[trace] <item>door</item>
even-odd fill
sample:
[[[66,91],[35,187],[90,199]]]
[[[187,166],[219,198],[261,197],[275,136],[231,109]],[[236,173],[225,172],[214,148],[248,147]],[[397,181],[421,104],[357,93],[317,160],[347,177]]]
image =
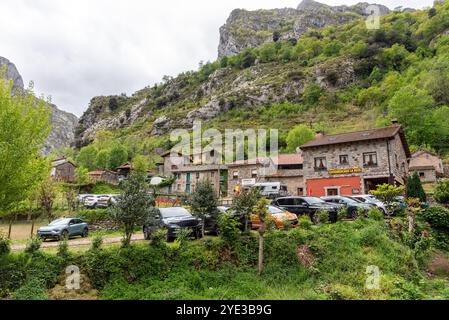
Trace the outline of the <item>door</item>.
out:
[[[295,202],[296,211],[295,213],[299,215],[310,214],[312,210],[311,210],[309,205],[304,199],[298,198],[294,200],[296,201]]]
[[[77,226],[76,221],[77,220],[73,219],[69,221],[68,228],[69,236],[76,235],[77,233]]]

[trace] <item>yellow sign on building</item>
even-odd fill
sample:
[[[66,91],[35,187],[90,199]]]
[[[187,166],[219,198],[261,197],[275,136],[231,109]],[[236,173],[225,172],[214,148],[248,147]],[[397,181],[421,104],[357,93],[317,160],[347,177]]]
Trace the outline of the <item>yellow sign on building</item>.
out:
[[[333,175],[346,174],[357,173],[361,173],[362,171],[362,169],[360,168],[352,168],[350,169],[341,169],[328,171],[329,174]]]

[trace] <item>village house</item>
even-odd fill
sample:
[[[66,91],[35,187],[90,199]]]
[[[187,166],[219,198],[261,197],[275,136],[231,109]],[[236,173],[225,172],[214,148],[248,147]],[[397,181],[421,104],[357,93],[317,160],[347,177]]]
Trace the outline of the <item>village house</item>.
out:
[[[444,176],[444,170],[443,163],[442,159],[428,152],[420,150],[412,154],[409,167],[410,174],[417,172],[419,176],[422,183],[433,183],[437,181],[437,179]]]
[[[62,182],[71,183],[75,182],[76,178],[75,169],[76,171],[76,166],[70,161],[63,157],[64,158],[57,159],[51,162],[52,167],[50,175],[53,180],[55,181]]]
[[[408,175],[408,162],[411,157],[409,149],[402,127],[396,123],[389,127],[332,135],[324,135],[319,133],[314,140],[300,147],[303,152],[304,164],[304,176],[307,195],[314,196],[350,195],[365,194],[374,189],[380,184],[388,183],[398,185],[403,185]]]
[[[274,157],[261,157],[251,160],[240,160],[228,165],[229,175],[228,185],[230,193],[235,193],[240,189],[253,186],[257,183],[266,182],[279,182],[286,185],[290,195],[304,195],[303,162],[303,157],[299,154],[281,154]]]
[[[228,172],[226,167],[222,162],[222,154],[214,150],[209,151],[205,151],[191,155],[184,155],[180,153],[171,154],[171,152],[162,153],[163,162],[159,163],[159,175],[167,177],[174,177],[173,185],[165,191],[169,193],[189,194],[195,191],[197,184],[201,181],[209,181],[213,187],[218,197],[226,197],[228,192],[227,179]]]
[[[119,181],[119,177],[117,173],[112,171],[106,170],[98,170],[87,173],[92,183],[104,182],[107,183],[114,185],[118,185]]]

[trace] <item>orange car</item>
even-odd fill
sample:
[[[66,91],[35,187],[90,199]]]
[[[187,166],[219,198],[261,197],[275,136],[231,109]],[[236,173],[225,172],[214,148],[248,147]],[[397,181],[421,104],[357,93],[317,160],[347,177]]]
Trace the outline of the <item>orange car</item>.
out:
[[[291,226],[296,226],[298,223],[298,219],[296,215],[278,207],[273,206],[268,204],[267,208],[271,214],[274,220],[275,225],[277,229],[284,229],[285,223],[289,222]],[[260,228],[261,224],[258,215],[254,214],[252,215],[251,216],[251,225],[253,230],[257,230]]]

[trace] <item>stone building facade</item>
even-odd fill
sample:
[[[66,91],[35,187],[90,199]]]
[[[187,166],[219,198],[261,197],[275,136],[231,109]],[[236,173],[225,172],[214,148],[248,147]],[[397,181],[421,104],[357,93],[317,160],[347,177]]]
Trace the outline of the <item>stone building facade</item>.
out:
[[[50,177],[55,181],[71,183],[75,181],[76,173],[75,174],[76,168],[76,166],[70,161],[65,158],[63,158],[52,161],[52,167]]]
[[[438,178],[444,177],[444,168],[443,164],[442,159],[434,155],[429,152],[423,151],[416,151],[412,156],[410,163],[409,169],[411,174],[417,172],[419,176],[422,183],[432,183],[436,182]]]
[[[266,182],[278,182],[287,185],[289,195],[304,195],[305,189],[303,175],[303,157],[299,154],[282,154],[272,158],[265,157],[252,160],[238,161],[228,165],[228,176],[229,174],[228,186],[229,194],[233,194],[242,188],[249,187],[257,183]]]
[[[318,135],[316,139],[302,146],[304,162],[304,176],[306,183],[306,194],[312,196],[345,195],[365,194],[376,188],[379,184],[388,183],[400,185],[404,184],[408,175],[408,162],[411,156],[402,128],[399,124],[395,124],[390,127],[335,135]]]
[[[159,164],[159,175],[167,177],[173,177],[174,181],[171,187],[164,191],[168,193],[183,194],[188,194],[194,192],[199,182],[204,181],[209,181],[212,185],[218,197],[226,197],[228,192],[228,175],[227,166],[222,164],[222,155],[214,151],[210,151],[191,155],[184,155],[180,153],[172,154],[168,152],[162,155],[164,161]]]

